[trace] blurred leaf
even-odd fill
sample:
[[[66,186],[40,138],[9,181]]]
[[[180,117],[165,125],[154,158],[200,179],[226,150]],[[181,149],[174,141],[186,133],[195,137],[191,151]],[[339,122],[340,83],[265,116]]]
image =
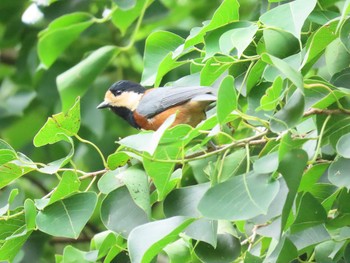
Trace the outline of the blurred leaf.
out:
[[[132,8],[136,5],[136,0],[113,0],[117,5],[120,9],[124,10],[128,10]]]
[[[180,239],[175,242],[168,245],[164,248],[164,250],[167,255],[170,259],[170,263],[191,263],[192,261],[191,253],[190,249],[188,245],[183,239]]]
[[[270,121],[270,127],[273,132],[281,132],[286,130],[292,128],[298,124],[302,117],[304,112],[304,106],[305,102],[304,97],[301,91],[297,89],[289,99],[284,107],[274,115]]]
[[[108,194],[102,202],[101,209],[101,217],[102,221],[107,228],[121,235],[125,238],[129,236],[130,232],[138,226],[146,223],[149,221],[146,212],[137,205],[134,201],[126,187],[120,187],[113,191]]]
[[[350,42],[348,37],[350,33],[350,19],[347,19],[342,26],[340,32],[340,39],[345,48],[346,48],[347,52],[350,52]]]
[[[36,221],[37,211],[34,202],[30,199],[26,199],[24,203],[25,220],[26,226],[27,231],[35,230],[36,228],[36,224],[35,219]]]
[[[193,28],[190,33],[189,37],[186,39],[184,49],[194,45],[198,44],[202,41],[204,36],[207,32],[220,27],[229,23],[235,21],[239,20],[239,4],[237,0],[224,0],[222,3],[213,15],[211,20],[203,23],[203,27],[199,28]]]
[[[75,13],[64,15],[51,22],[47,28],[39,34],[38,49],[38,54],[41,61],[47,69],[56,61],[56,60],[65,49],[74,41],[78,38],[81,33],[94,23],[94,19],[90,14],[86,13],[78,12],[80,13]]]
[[[227,76],[222,80],[218,93],[217,110],[217,114],[218,122],[223,125],[226,118],[231,112],[237,108],[237,97],[236,90],[234,84],[234,78],[231,76]]]
[[[98,49],[93,52],[86,58],[82,61],[73,67],[58,76],[56,80],[58,89],[60,95],[62,106],[62,110],[65,111],[72,105],[78,96],[82,96],[86,91],[95,79],[111,60],[119,51],[116,47],[112,46],[105,46]]]
[[[44,125],[35,136],[33,142],[36,147],[39,147],[48,144],[52,144],[57,142],[61,140],[67,140],[66,137],[74,136],[78,131],[80,127],[80,99],[78,98],[73,105],[66,113],[62,113],[56,114],[51,117],[47,121]],[[67,136],[62,136],[62,134],[65,135]]]
[[[172,53],[185,41],[180,37],[172,33],[163,31],[158,31],[160,32],[155,32],[149,35],[146,41],[145,47],[144,58],[144,68],[141,80],[141,84],[145,86],[149,86],[154,85],[158,87],[162,78],[167,72],[176,67],[183,64],[175,61],[172,57]]]
[[[247,88],[247,96],[253,88],[262,81],[262,76],[264,71],[266,67],[266,63],[264,61],[260,60],[258,60],[254,65],[248,75],[247,80],[247,84],[246,82]]]
[[[82,251],[70,245],[69,245],[65,247],[63,253],[63,262],[66,263],[73,263],[75,262],[88,263],[93,261],[87,259],[88,253],[89,252]],[[93,260],[94,261],[97,259]],[[97,254],[96,252],[95,254]]]
[[[178,235],[190,224],[195,220],[190,218],[181,216],[176,216],[178,217],[173,217],[148,223],[135,228],[130,234],[128,240],[128,245],[130,256],[131,262],[150,262],[165,246],[174,241],[178,239]]]
[[[245,50],[253,40],[258,29],[258,27],[255,23],[249,26],[250,27],[238,28],[229,30],[222,34],[219,41],[220,49],[223,54],[230,55],[231,51],[235,48],[236,49],[238,58],[240,58]]]
[[[198,206],[199,211],[205,216],[209,218],[216,219],[239,220],[244,220],[249,219],[261,214],[265,214],[269,206],[277,194],[279,187],[278,181],[269,181],[268,176],[257,174],[251,172],[251,173],[233,177],[223,183],[218,184],[211,188],[205,193]]]
[[[239,239],[229,234],[218,234],[218,242],[215,248],[209,244],[204,242],[200,242],[196,245],[194,250],[196,254],[201,260],[202,262],[209,263],[228,263],[232,262],[239,257],[241,250],[241,245]]]
[[[68,198],[58,201],[48,206],[42,211],[39,212],[36,219],[37,226],[39,230],[48,234],[55,236],[73,238],[77,238],[85,225],[90,218],[95,208],[97,200],[97,195],[93,192],[84,192],[73,195]]]
[[[333,75],[330,81],[330,83],[337,87],[342,87],[348,89],[350,88],[349,82],[350,78],[349,76],[350,70],[348,67]]]
[[[287,32],[279,30],[267,28],[263,32],[263,37],[265,45],[266,51],[269,54],[278,58],[282,59],[294,54],[298,52],[300,48],[297,38],[291,34]]]
[[[280,5],[265,13],[260,17],[260,21],[266,25],[266,26],[275,27],[279,28],[292,34],[298,39],[300,39],[301,30],[304,23],[312,11],[315,7],[317,2],[316,0],[310,0],[306,2],[302,0],[297,0],[290,3]]]
[[[124,35],[129,26],[137,19],[145,5],[146,4],[150,4],[154,1],[138,0],[136,1],[134,0],[130,2],[134,4],[134,5],[131,9],[125,10],[127,9],[118,9],[113,12],[112,19],[113,24],[120,29],[121,33]],[[128,2],[125,0],[119,0],[123,2]]]
[[[338,154],[345,158],[346,158],[350,159],[350,133],[347,133],[341,137],[337,143],[336,148]]]
[[[348,175],[348,172],[350,168],[350,164],[349,159],[348,159],[341,157],[331,163],[331,164],[328,171],[328,178],[330,182],[338,187],[345,187],[349,189],[350,189],[350,179]]]

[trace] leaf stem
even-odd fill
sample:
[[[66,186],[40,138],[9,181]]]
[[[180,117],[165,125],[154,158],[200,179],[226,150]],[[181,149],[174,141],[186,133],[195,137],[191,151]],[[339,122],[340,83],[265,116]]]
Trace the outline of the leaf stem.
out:
[[[328,122],[331,117],[331,115],[328,115],[323,124],[320,132],[319,137],[318,143],[316,148],[315,153],[312,159],[309,163],[310,164],[312,164],[316,162],[318,155],[319,152],[321,147],[322,142],[322,138],[324,134],[325,129]]]
[[[80,142],[91,145],[96,150],[100,156],[102,160],[104,167],[107,168],[108,166],[108,165],[104,157],[104,156],[100,150],[95,144],[90,141],[86,140],[82,138],[77,134],[75,134],[75,136]]]

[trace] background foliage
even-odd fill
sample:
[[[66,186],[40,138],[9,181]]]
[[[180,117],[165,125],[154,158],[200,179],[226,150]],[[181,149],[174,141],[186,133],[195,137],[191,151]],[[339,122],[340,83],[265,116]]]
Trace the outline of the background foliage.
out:
[[[193,1],[153,0],[46,1],[2,0],[0,6],[0,189],[0,260],[16,262],[205,262],[348,262],[350,258],[349,232],[350,138],[349,61],[350,1],[328,0],[263,1],[253,0]],[[120,78],[138,81],[147,86],[211,85],[218,88],[218,102],[208,113],[208,119],[195,128],[184,125],[169,129],[171,118],[156,132],[136,131],[111,113],[95,110],[108,86]]]

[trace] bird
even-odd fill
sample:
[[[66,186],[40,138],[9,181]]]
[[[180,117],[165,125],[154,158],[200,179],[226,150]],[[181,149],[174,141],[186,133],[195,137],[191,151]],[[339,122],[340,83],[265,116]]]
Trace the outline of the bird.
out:
[[[206,108],[217,99],[215,88],[204,86],[166,87],[155,88],[147,89],[138,83],[127,80],[120,80],[111,85],[105,94],[104,101],[97,106],[97,109],[101,109],[108,108],[125,120],[134,128],[146,130],[157,130],[169,116],[176,113],[176,118],[171,127],[181,124],[187,124],[194,127],[198,125],[202,120],[206,118]]]

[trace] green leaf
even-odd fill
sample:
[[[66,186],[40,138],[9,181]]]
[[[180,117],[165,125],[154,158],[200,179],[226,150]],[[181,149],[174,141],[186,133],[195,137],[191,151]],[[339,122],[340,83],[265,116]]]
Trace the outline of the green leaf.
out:
[[[303,115],[305,102],[304,97],[301,91],[297,89],[289,99],[284,107],[274,115],[270,121],[270,126],[272,131],[278,133],[294,127],[299,123]]]
[[[55,190],[50,198],[48,205],[49,205],[70,195],[78,191],[81,183],[76,173],[72,171],[65,171],[62,176],[62,178]]]
[[[124,10],[128,10],[132,8],[136,5],[136,0],[113,0],[120,9]]]
[[[302,72],[307,72],[323,53],[328,45],[332,42],[337,38],[337,34],[335,33],[337,25],[337,21],[333,21],[324,25],[315,32],[313,34],[308,40],[306,47],[307,53],[306,51],[302,65]]]
[[[190,263],[192,262],[192,258],[190,248],[188,244],[182,239],[180,239],[175,242],[168,245],[164,248],[164,250],[169,258],[171,263]]]
[[[81,33],[94,23],[94,18],[90,14],[81,12],[79,13],[74,13],[65,15],[58,18],[49,24],[48,28],[47,28],[39,34],[38,49],[38,54],[41,61],[47,69],[56,61],[56,60],[60,55],[72,42],[78,38]]]
[[[348,133],[340,137],[340,138],[337,143],[336,148],[338,154],[345,158],[346,158],[350,159],[350,133]]]
[[[266,25],[266,26],[275,27],[279,28],[292,34],[298,39],[300,39],[301,31],[303,25],[308,17],[315,7],[317,2],[316,0],[310,0],[306,2],[303,0],[297,0],[290,3],[284,4],[277,7],[265,13],[260,17],[260,21]]]
[[[346,68],[347,68],[350,63],[350,55],[344,46],[344,44],[339,40],[341,39],[337,39],[327,46],[325,53],[325,57],[328,71],[332,77],[335,73],[336,73],[341,71]]]
[[[300,202],[297,213],[296,218],[292,226],[291,227],[291,233],[294,233],[300,231],[318,224],[325,223],[325,222],[327,218],[327,214],[323,207],[317,200],[314,196],[307,192],[303,194],[303,195]]]
[[[233,177],[223,183],[218,184],[208,190],[199,203],[198,208],[203,215],[209,218],[216,219],[239,220],[246,220],[261,214],[266,214],[268,208],[271,203],[277,194],[279,189],[279,181],[269,181],[268,176],[251,173]]]
[[[226,118],[231,112],[237,108],[237,96],[235,87],[234,82],[234,78],[231,76],[226,76],[222,81],[218,92],[217,107],[217,114],[218,122],[223,125]]]
[[[347,51],[350,52],[350,42],[348,38],[348,37],[350,33],[350,19],[347,19],[342,26],[340,32],[340,39]]]
[[[17,155],[15,151],[8,143],[1,139],[0,140],[0,166],[13,160],[17,159]]]
[[[220,49],[223,54],[230,55],[231,51],[235,48],[237,52],[237,57],[240,58],[245,50],[250,44],[253,40],[258,29],[258,26],[255,24],[253,24],[248,27],[232,29],[227,31],[220,37],[219,41]]]
[[[304,89],[303,78],[300,72],[297,71],[292,67],[285,61],[273,56],[266,53],[265,53],[263,54],[262,55],[262,60],[267,63],[274,66],[275,67],[286,77],[299,89],[303,92]]]
[[[314,225],[314,226],[298,232],[290,235],[289,237],[290,239],[298,250],[299,251],[306,248],[310,247],[315,246],[315,245],[328,240],[331,238],[325,227],[321,224],[317,225]]]
[[[307,170],[303,176],[298,190],[300,192],[304,192],[311,191],[311,190],[321,177],[329,166],[329,164],[316,164]]]
[[[228,57],[220,57],[218,58],[214,57],[216,58],[211,58],[206,61],[205,65],[202,69],[200,73],[200,84],[204,86],[211,86],[224,72],[228,70],[231,65],[232,61],[232,58]],[[222,62],[223,63],[218,63],[218,62]]]
[[[270,88],[267,89],[264,96],[261,98],[260,103],[261,104],[260,108],[266,111],[275,110],[275,109],[279,102],[279,98],[280,98],[283,87],[283,80],[281,77],[277,77]]]
[[[162,77],[169,71],[174,68],[182,64],[182,63],[176,61],[172,58],[172,54],[180,45],[184,43],[184,39],[175,34],[168,32],[162,31],[158,31],[149,35],[146,41],[145,47],[144,58],[144,68],[141,80],[141,84],[145,86],[150,86],[154,84],[158,86],[160,82]]]
[[[1,166],[0,167],[0,189],[4,187],[9,184],[16,179],[33,170],[32,168],[24,168],[20,167],[13,163],[8,163]]]
[[[83,228],[90,218],[96,206],[97,201],[97,197],[96,193],[92,192],[84,192],[73,195],[68,198],[58,201],[48,206],[42,211],[39,212],[36,219],[36,223],[39,230],[48,234],[55,236],[73,238],[78,238]]]
[[[350,189],[350,177],[348,176],[348,172],[350,168],[350,163],[349,159],[348,159],[341,157],[331,163],[331,164],[328,171],[328,178],[330,182],[338,187],[345,187],[349,189]]]
[[[232,262],[239,257],[241,250],[241,245],[239,239],[229,234],[219,234],[218,237],[217,244],[215,248],[209,244],[204,242],[200,242],[195,246],[194,250],[199,259],[203,262],[208,263],[228,263]]]
[[[271,153],[261,157],[253,163],[253,168],[256,174],[264,174],[271,173],[277,170],[279,162],[278,161],[278,151]]]
[[[127,154],[123,152],[118,152],[118,151],[114,153],[110,155],[109,155],[107,160],[108,168],[111,170],[113,170],[121,166],[124,166],[130,158]]]
[[[186,40],[184,48],[188,48],[189,47],[197,44],[203,41],[203,38],[206,32],[210,31],[225,25],[231,22],[239,20],[239,4],[237,0],[224,0],[217,10],[215,12],[212,17],[210,21],[204,23],[203,27],[197,28],[192,29],[189,36]]]
[[[88,252],[82,251],[70,245],[69,245],[65,247],[63,253],[63,260],[61,260],[65,263],[76,263],[74,262],[88,263],[96,260],[96,257],[95,260],[89,260],[87,259],[88,255]],[[91,255],[90,256],[91,258]]]
[[[25,220],[26,226],[27,231],[35,230],[36,228],[36,221],[37,211],[34,203],[33,200],[29,199],[26,199],[24,203]]]
[[[264,71],[266,67],[266,63],[264,62],[260,59],[254,65],[250,71],[247,78],[247,84],[246,82],[247,90],[247,95],[249,94],[252,89],[262,81],[261,79]]]
[[[113,46],[104,46],[91,53],[88,57],[73,67],[58,76],[56,80],[58,89],[60,95],[62,106],[63,111],[66,111],[74,102],[78,96],[82,96],[87,90],[94,80],[107,65],[115,55],[119,52],[117,48]]]
[[[142,225],[148,222],[148,217],[145,211],[138,206],[134,201],[126,187],[120,187],[113,191],[108,194],[102,202],[101,207],[101,217],[102,221],[107,228],[121,235],[126,238],[135,227]]]
[[[131,262],[138,262],[143,263],[150,262],[165,246],[174,241],[178,239],[178,235],[190,224],[195,220],[190,218],[181,216],[175,217],[148,223],[135,228],[130,234],[128,240],[128,245],[130,256]]]
[[[288,238],[284,237],[281,241],[280,239],[276,247],[272,252],[271,254],[267,256],[266,261],[267,262],[274,262],[278,263],[291,262],[298,257],[297,249],[293,243]]]
[[[35,136],[33,142],[36,147],[39,147],[48,144],[52,144],[62,140],[66,140],[66,136],[69,136],[68,137],[76,135],[80,127],[80,99],[78,98],[75,102],[73,106],[65,113],[56,114],[51,117],[47,121],[44,125]]]
[[[308,160],[308,157],[305,151],[298,149],[293,149],[286,153],[281,160],[279,165],[278,170],[282,175],[288,187],[289,191],[283,208],[282,215],[281,230],[283,230],[286,225],[288,217],[291,211],[301,180],[302,176]]]
[[[146,4],[149,5],[154,1],[138,0],[137,0],[133,8],[127,10],[119,9],[115,10],[113,13],[112,17],[112,21],[115,26],[121,30],[122,35],[125,35],[126,31],[131,25],[139,16],[142,11],[142,10]],[[125,2],[126,0],[122,1]]]
[[[209,189],[209,182],[204,184],[200,184],[196,185],[173,190],[166,198],[163,205],[164,212],[167,217],[175,216],[177,215],[193,217],[199,217],[201,216],[197,208],[198,204],[200,200],[203,196],[205,192]]]
[[[349,84],[350,76],[349,78],[350,70],[347,66],[346,68],[339,72],[333,75],[330,81],[330,83],[337,87],[342,87],[347,89],[349,88]],[[349,96],[349,92],[347,95]]]
[[[297,38],[296,38],[291,34],[287,32],[279,30],[267,28],[263,32],[263,37],[266,50],[267,53],[273,56],[277,57],[281,59],[288,57],[298,52],[300,48],[300,46]]]

